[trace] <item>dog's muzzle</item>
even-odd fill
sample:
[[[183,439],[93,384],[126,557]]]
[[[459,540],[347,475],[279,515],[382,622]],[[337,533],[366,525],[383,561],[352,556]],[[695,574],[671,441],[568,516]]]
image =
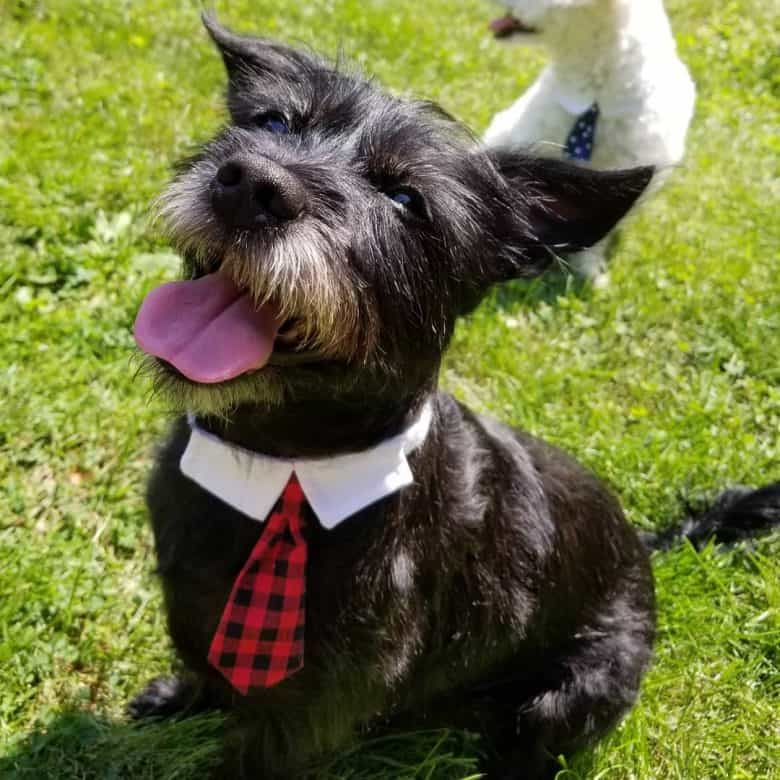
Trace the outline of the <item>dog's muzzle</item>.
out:
[[[537,32],[536,28],[526,25],[519,19],[510,13],[508,13],[503,16],[491,21],[488,27],[496,39],[503,39],[511,37],[517,34],[529,34]]]
[[[237,155],[222,164],[218,170],[211,184],[211,203],[215,212],[228,228],[245,229],[275,225],[294,220],[303,212],[306,204],[306,193],[303,185],[297,177],[283,166],[264,156]]]

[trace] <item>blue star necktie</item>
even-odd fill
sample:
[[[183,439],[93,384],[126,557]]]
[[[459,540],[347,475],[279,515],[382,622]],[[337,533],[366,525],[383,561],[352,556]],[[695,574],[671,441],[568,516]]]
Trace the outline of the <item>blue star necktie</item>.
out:
[[[565,153],[568,159],[586,161],[591,159],[595,138],[596,126],[599,114],[599,104],[595,103],[578,117],[566,140],[565,147]]]

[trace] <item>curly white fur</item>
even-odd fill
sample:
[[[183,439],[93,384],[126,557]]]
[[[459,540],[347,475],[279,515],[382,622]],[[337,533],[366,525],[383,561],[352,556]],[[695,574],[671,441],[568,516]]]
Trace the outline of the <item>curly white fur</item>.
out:
[[[538,153],[560,157],[566,138],[579,115],[597,101],[600,110],[591,164],[599,168],[619,168],[649,164],[659,167],[651,188],[655,190],[684,155],[686,133],[693,114],[696,89],[687,69],[677,55],[676,46],[662,0],[507,0],[507,5],[522,22],[537,29],[538,33],[521,35],[525,42],[537,37],[551,52],[551,61],[528,90],[514,104],[494,117],[483,139],[489,145],[499,147],[533,146]],[[607,240],[571,259],[581,274],[596,279],[603,273]]]

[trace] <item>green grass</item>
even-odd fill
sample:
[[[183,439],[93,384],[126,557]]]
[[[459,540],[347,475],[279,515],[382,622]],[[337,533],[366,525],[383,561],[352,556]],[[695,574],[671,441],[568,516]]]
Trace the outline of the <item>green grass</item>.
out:
[[[200,30],[195,2],[106,0],[100,2],[0,0],[0,451],[0,778],[178,779],[202,778],[219,749],[220,721],[212,717],[137,729],[122,721],[122,704],[149,676],[168,670],[170,660],[142,495],[153,442],[165,423],[165,408],[134,375],[130,327],[141,298],[151,286],[176,274],[177,260],[147,227],[146,208],[169,174],[169,165],[220,123],[221,66]],[[681,51],[699,86],[699,99],[686,161],[667,188],[627,226],[607,291],[585,292],[540,284],[500,289],[459,329],[444,370],[444,384],[469,403],[567,447],[615,486],[636,525],[658,528],[679,515],[684,500],[734,482],[760,483],[780,478],[780,302],[778,6],[764,0],[668,0]],[[725,553],[680,548],[655,559],[661,619],[656,662],[645,682],[640,703],[616,732],[600,746],[573,759],[561,778],[780,779],[780,571],[778,538]],[[542,61],[539,53],[496,46],[483,31],[492,9],[481,1],[313,0],[297,3],[247,1],[216,4],[225,21],[355,58],[395,91],[431,97],[480,130],[530,82]],[[454,778],[474,776],[478,742],[467,734],[433,732],[381,737],[323,762],[322,778]]]

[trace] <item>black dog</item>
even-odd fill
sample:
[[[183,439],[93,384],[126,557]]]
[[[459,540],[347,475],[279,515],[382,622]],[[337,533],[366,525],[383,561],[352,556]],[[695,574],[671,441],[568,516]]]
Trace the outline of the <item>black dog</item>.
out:
[[[133,716],[170,714],[205,707],[230,707],[232,726],[223,777],[299,778],[316,755],[341,745],[361,727],[395,716],[477,729],[483,734],[489,777],[538,778],[550,773],[549,756],[573,750],[611,729],[632,704],[651,655],[655,603],[647,551],[604,486],[563,452],[470,411],[436,388],[440,361],[458,316],[471,311],[493,284],[538,273],[560,252],[576,251],[601,239],[629,209],[651,178],[651,169],[601,173],[554,161],[482,150],[462,127],[432,104],[393,99],[359,76],[336,71],[315,57],[268,41],[236,35],[205,19],[228,69],[231,124],[181,169],[160,202],[161,217],[185,259],[186,280],[154,291],[141,310],[135,332],[168,396],[195,416],[177,421],[159,456],[148,494],[172,638],[186,670],[180,678],[154,681],[130,706]],[[223,649],[251,630],[234,616],[262,596],[233,584],[273,561],[273,576],[289,575],[289,560],[272,556],[305,543],[305,609],[267,586],[262,636],[245,656]],[[290,512],[288,502],[271,506],[294,469],[308,498],[295,525],[261,543],[265,528]],[[261,651],[259,643],[279,640],[281,622],[268,626],[270,613],[292,615],[286,644]],[[265,684],[247,684],[249,670],[263,677]],[[760,504],[778,503],[775,489]]]

